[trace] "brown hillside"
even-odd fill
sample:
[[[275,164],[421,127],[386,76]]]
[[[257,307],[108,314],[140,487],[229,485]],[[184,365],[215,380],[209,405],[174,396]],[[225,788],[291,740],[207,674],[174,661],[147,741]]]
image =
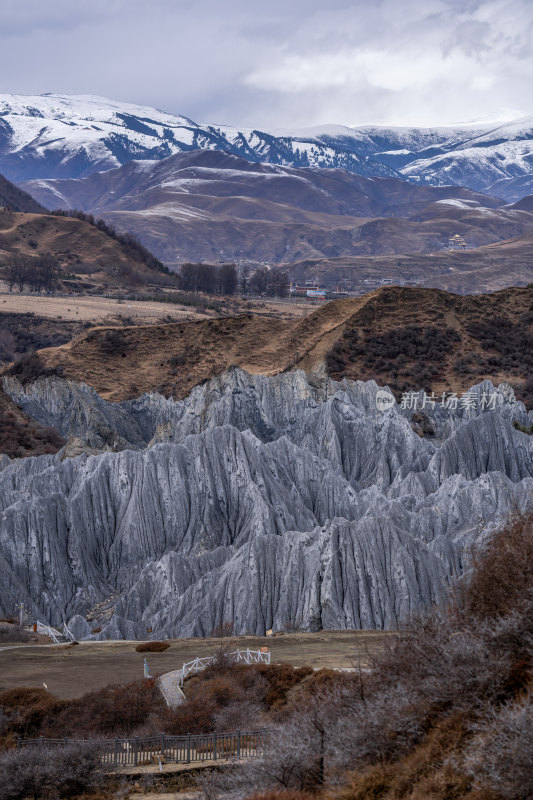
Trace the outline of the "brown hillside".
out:
[[[36,213],[46,213],[46,209],[37,202],[32,196],[9,181],[2,175],[0,175],[0,206],[5,207],[13,211]]]
[[[167,277],[158,271],[147,267],[140,256],[128,250],[118,241],[97,227],[83,220],[46,214],[18,213],[8,210],[0,210],[0,274],[11,253],[19,253],[31,258],[46,253],[56,256],[62,268],[62,288],[73,291],[84,291],[98,288],[105,289],[128,287],[153,278]]]
[[[462,390],[486,377],[496,383],[507,381],[513,385],[519,397],[533,408],[533,291],[529,289],[506,289],[493,294],[468,296],[452,295],[438,290],[392,287],[372,294],[360,311],[349,320],[326,358],[328,372],[335,378],[374,379],[381,384],[387,383],[397,394],[410,389],[421,388],[438,393]]]
[[[207,150],[180,153],[152,164],[134,162],[81,179],[34,180],[23,184],[38,200],[49,207],[78,208],[104,218],[120,230],[132,232],[165,262],[175,264],[185,261],[217,261],[221,250],[227,259],[260,261],[287,266],[305,259],[329,259],[441,251],[448,248],[449,238],[459,232],[471,248],[521,235],[533,231],[533,214],[510,207],[502,209],[500,200],[461,187],[416,185],[392,178],[367,178],[339,169],[292,168],[278,165],[253,163],[226,153]]]
[[[64,439],[59,435],[55,429],[41,425],[21,411],[21,409],[0,389],[0,454],[5,454],[12,458],[56,453],[65,443]]]
[[[40,370],[59,371],[66,377],[87,382],[108,399],[117,401],[155,390],[178,399],[187,395],[194,386],[235,364],[252,373],[275,374],[296,366],[309,371],[319,368],[326,360],[329,373],[335,378],[374,379],[400,392],[405,386],[459,392],[483,378],[510,382],[524,399],[533,393],[526,383],[533,373],[533,291],[526,289],[508,289],[490,295],[458,296],[437,290],[388,287],[361,297],[328,303],[304,319],[284,321],[244,315],[228,318],[116,329],[98,327],[80,335],[69,344],[45,350],[15,368],[20,380],[34,378]]]

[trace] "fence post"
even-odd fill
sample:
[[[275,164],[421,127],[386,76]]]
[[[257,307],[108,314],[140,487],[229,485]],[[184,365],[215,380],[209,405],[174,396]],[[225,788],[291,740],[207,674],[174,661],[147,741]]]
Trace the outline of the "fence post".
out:
[[[134,766],[138,766],[138,737],[134,737]]]
[[[162,735],[161,738],[161,754],[163,760],[165,757],[165,735]]]
[[[17,738],[17,749],[20,750],[21,748],[21,738]]]
[[[190,763],[190,735],[191,734],[187,733],[187,758],[186,763]]]
[[[114,762],[115,766],[117,765],[118,757],[118,740],[119,739],[115,738],[114,745]]]
[[[213,760],[217,760],[217,735],[215,732],[213,735]]]
[[[241,733],[239,729],[237,732],[236,753],[237,759],[240,759],[241,741]]]

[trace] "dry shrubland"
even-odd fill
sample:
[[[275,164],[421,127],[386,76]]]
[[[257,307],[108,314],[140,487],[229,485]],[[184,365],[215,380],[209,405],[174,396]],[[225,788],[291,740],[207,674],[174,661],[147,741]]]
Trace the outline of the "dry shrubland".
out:
[[[79,798],[97,790],[104,783],[104,778],[98,746],[93,743],[77,744],[51,749],[39,747],[37,750],[21,752],[14,750],[0,755],[0,797],[4,800],[22,800],[26,798],[53,800],[61,798]]]
[[[530,693],[533,675],[533,517],[515,519],[477,554],[471,576],[458,586],[448,608],[413,621],[396,637],[391,637],[384,653],[373,660],[370,672],[360,671],[334,679],[318,676],[307,683],[305,702],[295,701],[272,727],[264,757],[249,762],[231,776],[222,776],[217,787],[221,797],[247,798],[266,792],[312,792],[326,798],[340,797],[346,800],[395,800],[401,798],[412,800],[517,800],[533,796],[533,706]]]
[[[333,800],[522,800],[533,795],[533,516],[513,520],[475,555],[470,576],[459,583],[447,607],[410,622],[371,663],[371,670],[356,669],[350,673],[280,665],[234,665],[226,657],[232,644],[221,644],[220,656],[212,666],[185,682],[186,703],[169,710],[151,680],[95,692],[75,701],[59,701],[42,690],[14,690],[0,694],[0,735],[6,745],[17,736],[99,736],[203,733],[264,728],[269,730],[264,755],[201,781],[205,797],[241,800]]]

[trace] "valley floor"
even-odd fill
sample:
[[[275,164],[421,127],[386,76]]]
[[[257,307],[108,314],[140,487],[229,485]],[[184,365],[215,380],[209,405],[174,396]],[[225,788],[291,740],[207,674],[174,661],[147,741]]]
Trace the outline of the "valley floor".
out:
[[[44,682],[51,693],[60,699],[71,699],[107,685],[130,682],[142,677],[145,656],[153,676],[181,668],[182,663],[212,654],[218,650],[223,639],[172,639],[170,648],[163,653],[139,653],[134,650],[138,642],[127,641],[83,642],[75,646],[38,646],[24,645],[8,650],[8,643],[0,647],[0,691],[23,686],[41,687]],[[341,669],[354,668],[356,661],[364,665],[368,658],[382,649],[390,631],[322,631],[315,633],[296,633],[278,634],[270,638],[246,636],[236,637],[230,641],[232,649],[257,649],[262,646],[269,646],[272,662],[290,663],[296,666],[309,665],[316,668],[326,667]]]

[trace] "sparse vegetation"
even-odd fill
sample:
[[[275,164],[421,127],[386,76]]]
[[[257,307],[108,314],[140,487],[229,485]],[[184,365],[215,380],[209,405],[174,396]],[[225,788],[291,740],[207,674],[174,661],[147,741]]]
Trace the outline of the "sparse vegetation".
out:
[[[513,427],[517,430],[521,432],[529,435],[533,435],[533,422],[530,426],[520,424],[517,420],[513,421]]]
[[[0,623],[0,642],[27,642],[30,637],[27,631],[23,628],[14,624]]]
[[[52,748],[40,747],[38,753],[25,751],[10,751],[0,754],[0,795],[3,800],[24,800],[28,798],[35,800],[59,800],[59,798],[79,798],[88,793],[93,792],[104,784],[104,775],[97,743],[78,743]]]
[[[27,418],[9,399],[4,393],[0,390],[0,452],[5,454],[12,458],[17,458],[32,455],[52,454],[57,452],[66,442],[55,429],[40,424]]]
[[[43,318],[30,313],[0,313],[0,364],[12,361],[18,356],[43,348],[59,346],[66,343],[84,330],[90,327],[92,323],[69,322]]]
[[[141,643],[134,648],[138,652],[162,652],[169,649],[170,645],[168,642],[160,641],[152,641]]]
[[[17,378],[22,385],[32,382],[39,378],[44,377],[62,376],[62,367],[46,367],[41,360],[38,353],[29,353],[22,356],[7,370],[7,374],[11,375]]]
[[[364,380],[375,379],[380,385],[388,385],[399,399],[402,392],[412,389],[423,389],[430,392],[437,388],[461,392],[483,379],[487,378],[498,384],[505,379],[511,384],[518,399],[523,401],[528,408],[533,408],[533,315],[530,309],[529,291],[524,289],[505,290],[497,295],[456,299],[435,290],[391,289],[383,290],[349,320],[340,339],[335,342],[325,357],[328,371],[334,379],[348,378]],[[404,318],[415,320],[404,325]],[[453,325],[445,324],[449,318]]]
[[[272,717],[270,735],[264,757],[245,764],[233,774],[218,778],[218,790],[250,798],[254,792],[310,792],[352,800],[459,799],[515,800],[531,796],[533,754],[531,684],[532,678],[533,592],[533,516],[513,520],[476,555],[471,579],[459,584],[447,609],[413,621],[398,637],[391,638],[384,654],[374,659],[372,671],[310,679],[278,718]]]
[[[138,241],[136,237],[129,233],[118,233],[113,226],[107,224],[104,220],[95,218],[92,214],[87,214],[81,210],[71,209],[67,210],[57,209],[50,213],[56,216],[62,216],[75,218],[89,223],[121,244],[125,254],[130,257],[135,261],[139,261],[150,269],[168,273],[169,269],[145,247]]]
[[[460,341],[460,337],[455,330],[449,327],[440,328],[432,326],[408,325],[378,334],[367,328],[360,331],[354,327],[347,327],[342,337],[327,355],[326,361],[329,372],[335,378],[339,379],[345,376],[347,365],[355,361],[359,364],[358,377],[362,380],[373,379],[382,384],[387,383],[393,391],[400,393],[415,386],[430,391],[434,380],[439,377],[443,362],[454,345]]]

